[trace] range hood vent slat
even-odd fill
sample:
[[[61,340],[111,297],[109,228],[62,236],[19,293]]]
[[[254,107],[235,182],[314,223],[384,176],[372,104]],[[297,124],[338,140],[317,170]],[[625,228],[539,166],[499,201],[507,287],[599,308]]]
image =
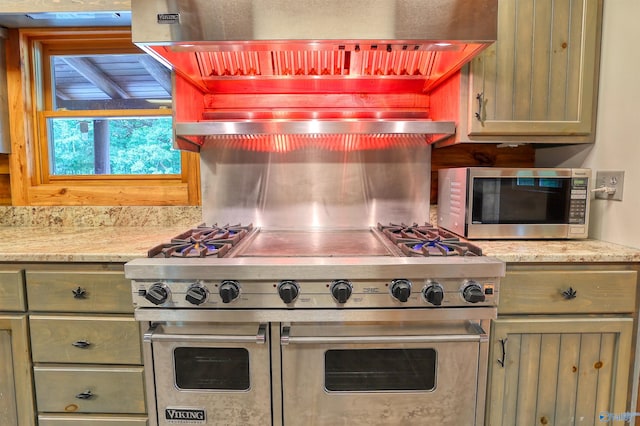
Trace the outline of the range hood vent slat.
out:
[[[204,143],[217,148],[261,152],[270,152],[281,153],[307,149],[314,149],[326,151],[361,151],[397,148],[409,148],[423,146],[429,142],[430,135],[418,134],[393,135],[387,134],[331,134],[327,135],[319,134],[252,134],[250,135],[213,135],[204,137]]]
[[[307,51],[277,50],[265,52],[256,51],[194,52],[194,57],[200,71],[198,80],[206,81],[210,79],[265,76],[318,77],[345,76],[404,76],[408,78],[433,79],[435,66],[441,59],[441,53],[437,51],[367,51],[355,52],[340,50],[313,50]],[[356,67],[350,67],[351,62],[360,65]]]
[[[390,76],[403,78],[418,79],[435,82],[443,77],[437,70],[445,69],[447,65],[437,66],[448,59],[439,51],[364,51],[356,52],[340,50],[275,50],[273,51],[255,51],[193,52],[192,60],[197,66],[188,68],[197,68],[199,72],[188,76],[197,84],[208,86],[210,80],[221,80],[235,78],[269,76],[299,78],[307,77],[328,78],[339,76],[364,77],[369,78]]]

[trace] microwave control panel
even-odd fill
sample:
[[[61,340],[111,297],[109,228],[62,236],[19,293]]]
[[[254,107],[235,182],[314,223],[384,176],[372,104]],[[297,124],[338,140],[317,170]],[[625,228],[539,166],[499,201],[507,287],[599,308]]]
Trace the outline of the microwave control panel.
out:
[[[571,189],[569,219],[569,224],[585,224],[586,220],[588,196],[588,177],[573,177],[571,184]]]

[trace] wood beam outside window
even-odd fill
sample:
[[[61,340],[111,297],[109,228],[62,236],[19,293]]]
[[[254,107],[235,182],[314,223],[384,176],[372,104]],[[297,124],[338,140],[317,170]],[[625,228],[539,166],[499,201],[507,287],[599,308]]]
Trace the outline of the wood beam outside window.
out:
[[[130,95],[121,87],[95,66],[89,58],[81,57],[63,57],[62,59],[70,66],[74,69],[87,80],[113,99],[129,99]]]
[[[142,65],[149,73],[162,87],[168,94],[172,94],[172,89],[171,72],[164,66],[154,59],[148,56],[140,56],[139,61]]]

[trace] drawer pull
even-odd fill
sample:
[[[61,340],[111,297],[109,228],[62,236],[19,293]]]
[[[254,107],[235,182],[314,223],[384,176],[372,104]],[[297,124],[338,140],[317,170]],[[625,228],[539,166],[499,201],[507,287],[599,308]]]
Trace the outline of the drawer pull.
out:
[[[577,297],[577,291],[575,290],[571,287],[568,287],[570,288],[562,292],[562,296],[567,300],[569,300],[573,299]]]
[[[86,298],[86,290],[78,286],[76,289],[72,290],[72,292],[74,296],[73,297],[77,299],[82,299]]]
[[[72,343],[72,344],[74,347],[83,349],[87,348],[91,346],[91,343],[85,340],[80,340]]]
[[[91,399],[94,395],[90,390],[86,390],[86,391],[80,393],[76,395],[75,394],[75,398],[83,400],[87,400]]]

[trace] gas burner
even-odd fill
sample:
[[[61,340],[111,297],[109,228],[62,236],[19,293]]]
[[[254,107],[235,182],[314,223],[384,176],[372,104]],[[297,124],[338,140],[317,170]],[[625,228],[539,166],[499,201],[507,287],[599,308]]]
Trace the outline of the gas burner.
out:
[[[444,239],[440,237],[432,239],[420,239],[404,241],[397,243],[402,252],[408,256],[481,256],[482,253],[480,248],[468,242],[454,239]]]
[[[411,225],[407,225],[403,223],[399,224],[390,223],[389,225],[383,225],[378,222],[377,228],[385,234],[389,239],[395,243],[397,243],[403,240],[412,239],[427,239],[429,234],[433,232],[436,228],[429,224],[419,225],[415,223]]]
[[[215,224],[211,226],[207,226],[204,224],[200,224],[197,228],[189,230],[174,239],[194,238],[198,240],[214,240],[232,244],[233,246],[250,231],[254,228],[252,224],[244,226],[240,225],[241,224],[219,226]]]
[[[442,229],[437,228],[428,223],[421,225],[415,223],[410,225],[402,224],[395,224],[383,225],[378,223],[377,228],[393,242],[397,245],[404,254],[408,256],[481,256],[482,252],[480,248],[464,240],[461,240],[457,235]]]
[[[222,257],[239,241],[247,235],[253,228],[252,224],[245,226],[239,225],[229,225],[219,226],[216,224],[209,226],[202,224],[179,235],[174,238],[168,243],[162,244],[151,249],[148,253],[148,257]]]
[[[459,239],[456,235],[442,229],[437,228],[426,222],[422,225],[414,223],[409,225],[403,223],[399,224],[390,223],[389,225],[383,225],[378,223],[377,228],[381,231],[393,242],[397,244],[409,241],[420,240],[434,240],[440,238],[444,238],[448,240],[455,240]]]

